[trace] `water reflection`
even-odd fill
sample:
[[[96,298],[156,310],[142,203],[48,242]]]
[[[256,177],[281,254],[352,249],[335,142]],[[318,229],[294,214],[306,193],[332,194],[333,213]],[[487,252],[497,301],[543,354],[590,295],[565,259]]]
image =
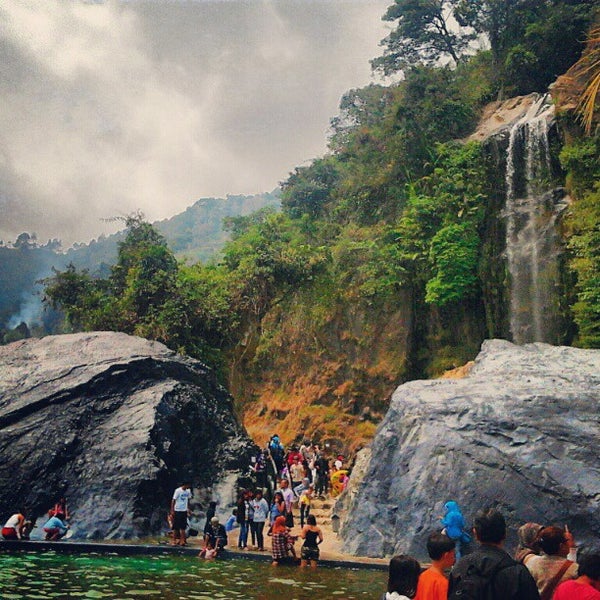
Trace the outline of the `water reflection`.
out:
[[[333,598],[352,600],[377,598],[385,588],[385,572],[378,571],[320,568],[315,570],[292,567],[271,567],[268,563],[233,559],[210,562],[191,557],[167,557],[163,556],[125,557],[113,555],[65,555],[52,552],[40,553],[25,553],[3,554],[0,572],[0,591],[2,599],[34,599],[105,598],[113,600],[132,600],[138,598],[190,599],[265,600],[315,600]]]

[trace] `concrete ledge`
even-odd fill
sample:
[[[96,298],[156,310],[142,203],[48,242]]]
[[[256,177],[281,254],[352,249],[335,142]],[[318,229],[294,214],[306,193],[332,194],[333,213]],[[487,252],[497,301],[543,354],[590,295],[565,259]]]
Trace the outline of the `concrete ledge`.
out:
[[[199,551],[199,547],[178,547],[165,544],[145,544],[111,543],[76,541],[67,540],[63,541],[12,541],[0,540],[0,552],[45,551],[53,551],[58,553],[71,554],[89,553],[94,554],[113,554],[121,556],[148,555],[169,555],[196,556]],[[337,568],[387,571],[389,565],[376,563],[365,563],[357,561],[323,559],[317,564],[330,568]],[[231,558],[271,563],[271,552],[243,552],[226,550],[219,556],[220,560]]]

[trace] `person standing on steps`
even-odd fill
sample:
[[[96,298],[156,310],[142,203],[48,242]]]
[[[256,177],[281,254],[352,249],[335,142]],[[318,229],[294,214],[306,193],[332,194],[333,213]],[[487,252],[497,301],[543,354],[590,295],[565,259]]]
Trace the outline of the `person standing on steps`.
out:
[[[315,491],[318,496],[323,499],[328,489],[328,485],[330,474],[330,469],[329,462],[325,456],[319,453],[315,461],[315,470],[316,480]]]
[[[292,508],[295,500],[295,496],[294,492],[290,489],[288,479],[281,479],[280,484],[280,491],[282,495],[283,499],[285,503],[286,515],[285,513],[286,526],[290,529],[294,527],[294,522]]]
[[[172,543],[174,545],[186,546],[186,536],[187,522],[189,514],[189,501],[192,496],[191,487],[191,482],[185,482],[175,490],[171,503],[171,513],[173,524],[174,539]]]
[[[308,489],[304,490],[300,496],[299,502],[300,514],[300,526],[304,528],[305,522],[305,519],[308,523],[308,517],[310,514],[311,502],[313,497],[313,493],[314,489],[313,484],[309,484]]]

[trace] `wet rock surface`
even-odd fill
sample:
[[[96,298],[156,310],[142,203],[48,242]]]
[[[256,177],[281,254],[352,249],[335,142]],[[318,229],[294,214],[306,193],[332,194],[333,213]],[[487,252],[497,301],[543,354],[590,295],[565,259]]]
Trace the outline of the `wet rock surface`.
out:
[[[440,529],[439,520],[445,501],[454,500],[458,502],[468,523],[480,508],[493,505],[505,514],[509,527],[507,550],[514,548],[517,527],[528,521],[569,526],[580,546],[592,543],[600,537],[600,426],[598,412],[600,397],[600,351],[536,344],[517,346],[502,340],[485,341],[472,371],[465,379],[414,381],[400,386],[393,395],[390,408],[372,444],[372,455],[364,478],[341,530],[346,551],[356,555],[379,556],[406,552],[422,558],[426,556],[425,541],[431,530]]]
[[[179,356],[161,344],[119,333],[96,332],[24,340],[0,348],[0,518],[6,518],[21,506],[39,518],[37,524],[42,527],[47,509],[61,496],[66,496],[72,516],[73,538],[128,538],[153,534],[163,529],[173,490],[187,478],[193,481],[196,497],[203,496],[224,476],[248,464],[254,446],[235,416],[231,396],[217,383],[214,373],[200,362]]]

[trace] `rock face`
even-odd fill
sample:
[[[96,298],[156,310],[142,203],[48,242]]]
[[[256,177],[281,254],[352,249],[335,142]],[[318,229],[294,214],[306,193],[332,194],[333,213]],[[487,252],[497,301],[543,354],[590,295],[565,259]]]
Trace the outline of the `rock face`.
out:
[[[200,362],[179,356],[161,344],[119,333],[97,332],[24,340],[0,348],[0,518],[5,518],[21,506],[39,518],[37,526],[42,526],[45,513],[61,495],[67,498],[72,517],[74,538],[128,538],[152,534],[163,528],[173,490],[186,479],[193,481],[195,497],[201,496],[228,472],[247,466],[253,445],[234,414],[231,396],[217,383],[213,373]]]
[[[518,346],[502,340],[485,341],[471,373],[465,379],[414,381],[400,386],[393,395],[390,408],[372,444],[372,457],[362,484],[341,531],[346,550],[357,555],[380,556],[406,552],[422,558],[426,556],[425,541],[431,531],[440,528],[439,521],[445,501],[458,501],[469,524],[477,511],[486,506],[494,506],[503,512],[509,525],[507,549],[513,549],[518,526],[528,521],[550,524],[567,524],[581,545],[600,537],[600,462],[598,458],[600,427],[598,412],[600,397],[600,351],[551,346],[540,343]]]

